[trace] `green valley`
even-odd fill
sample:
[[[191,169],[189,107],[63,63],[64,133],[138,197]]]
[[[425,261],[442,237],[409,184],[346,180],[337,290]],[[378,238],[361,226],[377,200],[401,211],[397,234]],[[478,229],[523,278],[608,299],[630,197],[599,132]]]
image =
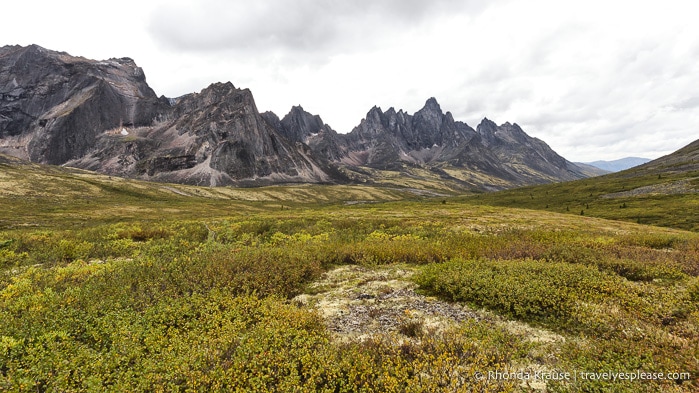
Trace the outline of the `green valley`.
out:
[[[699,235],[695,216],[697,172],[626,174],[486,194],[427,196],[413,189],[394,187],[299,185],[244,189],[199,187],[126,180],[67,168],[40,166],[2,157],[0,175],[0,390],[16,392],[176,391],[303,392],[508,392],[513,391],[586,392],[692,392],[699,388]],[[684,192],[617,194],[660,185],[678,185]]]

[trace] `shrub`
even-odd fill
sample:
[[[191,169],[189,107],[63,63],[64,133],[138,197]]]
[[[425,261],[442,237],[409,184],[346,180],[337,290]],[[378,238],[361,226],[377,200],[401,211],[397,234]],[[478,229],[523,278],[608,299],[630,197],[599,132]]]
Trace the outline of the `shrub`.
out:
[[[699,303],[699,279],[695,278],[688,286],[688,291],[687,289],[688,296],[691,301]]]
[[[15,251],[7,249],[0,249],[0,269],[4,269],[10,267],[14,267],[24,265],[29,258],[29,254],[26,252],[16,253]]]
[[[487,308],[513,317],[530,321],[541,322],[559,329],[574,331],[586,327],[578,314],[579,305],[583,302],[599,302],[606,297],[624,296],[625,292],[620,280],[601,272],[594,267],[559,262],[555,263],[531,260],[493,261],[483,259],[475,260],[454,259],[443,264],[427,265],[415,279],[420,286],[454,301],[460,301]]]

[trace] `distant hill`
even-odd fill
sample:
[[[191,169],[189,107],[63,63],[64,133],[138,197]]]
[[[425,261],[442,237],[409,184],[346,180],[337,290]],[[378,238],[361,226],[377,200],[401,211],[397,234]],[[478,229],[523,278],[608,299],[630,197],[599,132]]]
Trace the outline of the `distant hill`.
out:
[[[610,161],[599,160],[594,162],[584,163],[609,172],[617,172],[641,165],[651,161],[651,159],[636,157],[628,157],[624,158]]]
[[[587,174],[591,177],[604,175],[612,172],[614,171],[607,170],[590,164],[577,162],[575,164],[579,167],[585,170]]]

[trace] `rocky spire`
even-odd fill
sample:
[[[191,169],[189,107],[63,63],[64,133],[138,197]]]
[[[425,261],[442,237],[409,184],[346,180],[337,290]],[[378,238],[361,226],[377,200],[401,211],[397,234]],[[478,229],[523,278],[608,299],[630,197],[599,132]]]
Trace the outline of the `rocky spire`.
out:
[[[443,168],[459,172],[458,179],[500,179],[507,184],[528,184],[555,179],[568,180],[578,176],[568,163],[540,140],[530,137],[516,124],[506,123],[499,126],[485,117],[475,130],[442,109],[434,97],[427,99],[424,106],[413,115],[391,108],[384,112],[376,105],[350,134],[337,134],[319,116],[306,112],[299,104],[281,119],[271,112],[259,113],[250,90],[237,88],[230,82],[212,84],[198,93],[191,93],[175,99],[158,98],[147,84],[143,71],[129,58],[95,61],[38,47],[0,46],[0,151],[38,162],[69,165],[111,174],[155,180],[207,185],[257,185],[287,182],[323,182],[356,179],[346,174],[355,171],[363,181],[371,181],[363,167],[405,172],[417,166],[439,173],[447,180],[450,176]],[[128,134],[120,134],[122,127],[128,129]]]

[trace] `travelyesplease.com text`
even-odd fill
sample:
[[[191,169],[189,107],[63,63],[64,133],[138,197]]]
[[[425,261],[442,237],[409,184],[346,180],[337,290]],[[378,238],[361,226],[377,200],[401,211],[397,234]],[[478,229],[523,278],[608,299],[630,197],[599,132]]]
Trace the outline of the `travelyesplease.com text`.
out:
[[[477,380],[506,381],[596,381],[639,381],[666,380],[687,381],[693,378],[689,372],[650,372],[638,370],[629,372],[609,371],[594,372],[578,371],[568,372],[558,371],[540,370],[532,371],[492,370],[485,372],[477,372],[473,375]]]

